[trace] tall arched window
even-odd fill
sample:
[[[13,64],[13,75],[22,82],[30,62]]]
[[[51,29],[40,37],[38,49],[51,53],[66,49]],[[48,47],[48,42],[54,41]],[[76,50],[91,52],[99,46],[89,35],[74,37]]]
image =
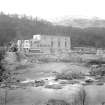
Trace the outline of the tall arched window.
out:
[[[65,39],[65,49],[67,46],[67,41]]]
[[[53,40],[51,40],[51,47],[53,47]]]
[[[60,47],[60,40],[58,40],[58,47]]]

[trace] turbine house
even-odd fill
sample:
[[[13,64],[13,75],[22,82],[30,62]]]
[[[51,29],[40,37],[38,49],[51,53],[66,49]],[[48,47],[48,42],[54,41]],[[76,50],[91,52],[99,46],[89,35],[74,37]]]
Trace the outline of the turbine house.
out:
[[[29,53],[38,53],[49,54],[53,54],[66,53],[70,52],[71,48],[71,43],[70,36],[62,36],[58,35],[60,36],[48,35],[33,35],[33,38],[28,40],[18,40],[17,44],[19,51],[23,51]]]

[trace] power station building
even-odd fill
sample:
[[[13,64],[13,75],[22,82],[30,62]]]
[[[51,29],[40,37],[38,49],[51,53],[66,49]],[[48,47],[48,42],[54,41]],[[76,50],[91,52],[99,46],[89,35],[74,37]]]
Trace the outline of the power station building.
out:
[[[33,38],[28,40],[19,40],[18,39],[17,44],[19,51],[23,51],[29,53],[40,53],[49,54],[66,53],[70,52],[71,48],[71,43],[70,36],[62,36],[46,35],[33,35]]]

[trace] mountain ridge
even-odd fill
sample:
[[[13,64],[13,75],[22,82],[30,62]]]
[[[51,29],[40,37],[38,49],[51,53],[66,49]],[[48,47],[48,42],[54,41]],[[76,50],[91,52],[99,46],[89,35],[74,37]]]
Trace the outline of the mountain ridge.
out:
[[[77,27],[82,28],[95,27],[105,27],[105,19],[102,19],[95,17],[91,19],[83,18],[75,18],[71,17],[73,18],[68,18],[64,19],[64,18],[54,22],[54,25],[58,25],[67,26]]]

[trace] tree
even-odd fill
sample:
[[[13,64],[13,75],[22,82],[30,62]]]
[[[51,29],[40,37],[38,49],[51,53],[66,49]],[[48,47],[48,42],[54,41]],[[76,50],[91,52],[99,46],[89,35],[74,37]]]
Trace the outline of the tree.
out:
[[[5,91],[4,95],[5,93],[4,98],[5,99],[0,100],[0,101],[4,101],[3,102],[2,104],[6,105],[7,103],[8,87],[9,88],[10,87],[10,83],[12,79],[11,78],[11,73],[12,75],[11,71],[9,71],[6,67],[7,64],[4,59],[5,55],[5,51],[3,50],[1,50],[0,53],[0,85],[3,84],[5,85],[5,89],[4,87]]]

